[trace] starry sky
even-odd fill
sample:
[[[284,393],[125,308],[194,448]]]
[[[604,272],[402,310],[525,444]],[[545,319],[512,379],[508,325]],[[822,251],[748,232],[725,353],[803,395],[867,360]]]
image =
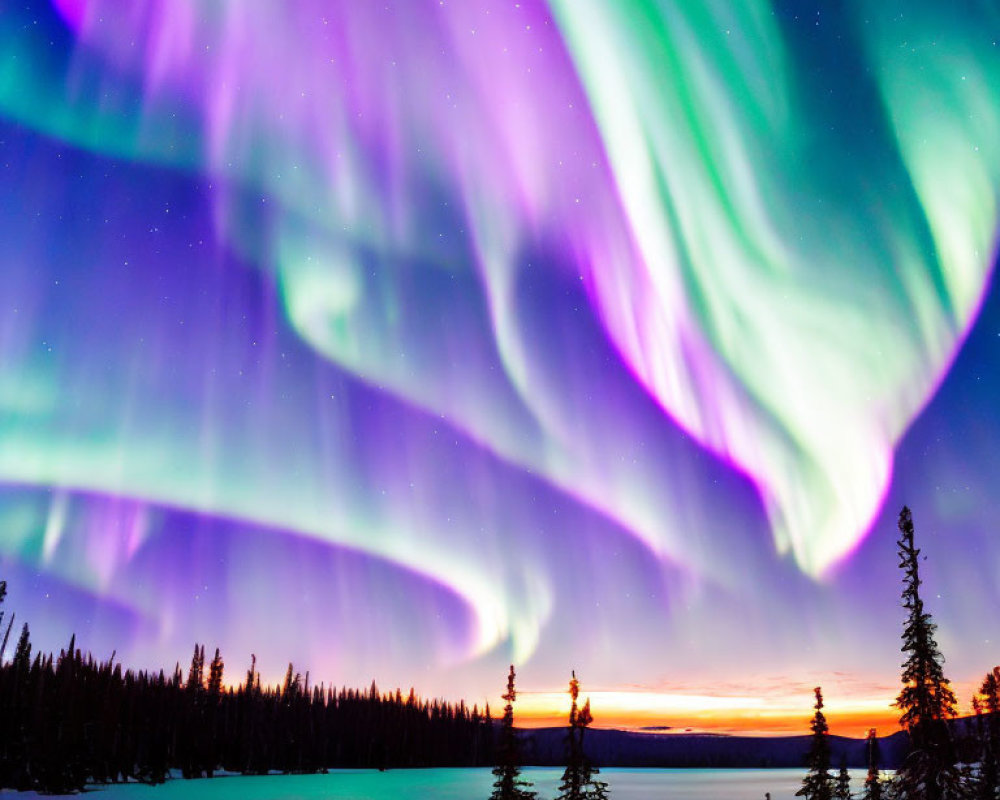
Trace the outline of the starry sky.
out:
[[[657,1],[286,0],[0,0],[0,574],[10,582],[9,602],[43,649],[59,649],[74,631],[85,648],[141,668],[184,663],[195,640],[221,648],[235,676],[255,652],[265,677],[277,679],[290,659],[318,683],[415,687],[423,694],[497,703],[510,661],[518,666],[524,720],[543,722],[557,714],[570,668],[577,669],[600,724],[675,725],[722,730],[798,730],[810,715],[811,687],[823,684],[835,733],[891,724],[900,657],[895,518],[903,502],[914,510],[928,606],[963,703],[977,678],[1000,660],[1000,466],[1000,288],[994,287],[1000,193],[1000,13],[993,2],[749,0]]]

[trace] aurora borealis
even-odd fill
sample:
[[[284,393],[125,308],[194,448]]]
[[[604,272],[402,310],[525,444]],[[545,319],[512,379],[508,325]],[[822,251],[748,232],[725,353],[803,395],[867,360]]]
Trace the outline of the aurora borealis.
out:
[[[993,2],[604,2],[131,0],[0,1],[0,566],[11,587],[10,603],[43,647],[58,649],[74,630],[84,646],[138,666],[173,666],[197,640],[220,646],[235,671],[255,652],[267,677],[293,660],[320,681],[397,686],[474,701],[498,695],[510,659],[527,690],[560,690],[572,666],[591,690],[710,697],[786,696],[824,681],[828,701],[891,702],[899,660],[894,516],[904,501],[913,508],[949,675],[963,686],[1000,661],[999,496],[1000,295],[990,288],[1000,211],[1000,13]]]

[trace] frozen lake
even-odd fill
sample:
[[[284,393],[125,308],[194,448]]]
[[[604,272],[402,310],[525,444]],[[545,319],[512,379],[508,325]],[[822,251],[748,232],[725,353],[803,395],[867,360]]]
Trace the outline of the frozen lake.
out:
[[[386,772],[337,770],[325,775],[245,777],[225,777],[208,780],[175,780],[156,787],[133,785],[110,786],[90,795],[95,800],[268,800],[488,800],[493,777],[488,769],[428,769],[424,770],[391,770]],[[724,770],[607,768],[601,772],[614,800],[761,800],[769,791],[773,800],[793,800],[795,791],[800,787],[804,769]],[[561,769],[551,768],[524,769],[524,776],[534,782],[540,800],[550,800],[556,796]],[[852,788],[861,789],[864,773],[856,769],[852,774]],[[27,795],[0,791],[3,800],[24,799]]]

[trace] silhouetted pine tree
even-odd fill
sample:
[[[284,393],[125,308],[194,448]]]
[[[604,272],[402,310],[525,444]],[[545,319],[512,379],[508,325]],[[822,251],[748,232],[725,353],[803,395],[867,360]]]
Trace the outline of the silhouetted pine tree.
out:
[[[6,628],[3,633],[2,640],[0,640],[0,662],[1,664],[8,644],[10,633],[13,627],[13,624],[16,618],[16,614],[12,613]],[[0,623],[2,623],[3,613],[0,611]],[[4,593],[6,595],[6,583],[3,583]]]
[[[530,800],[536,797],[536,793],[530,790],[531,783],[521,778],[516,734],[514,727],[513,704],[516,700],[515,679],[515,669],[511,664],[508,677],[507,692],[502,696],[506,703],[501,724],[500,740],[497,752],[497,762],[492,771],[495,778],[491,800]]]
[[[587,800],[607,800],[608,794],[606,783],[595,778],[601,770],[586,756],[583,744],[583,740],[586,729],[593,720],[590,705],[590,700],[588,699],[578,714],[577,723],[580,739],[580,752],[583,757],[583,766],[584,788],[583,797]]]
[[[0,664],[2,664],[4,652],[6,648],[7,638],[9,637],[9,633],[13,620],[7,625],[6,633],[4,633],[3,621],[5,614],[2,606],[7,593],[7,584],[5,580],[0,580]]]
[[[209,779],[221,762],[221,743],[227,739],[224,727],[225,718],[221,706],[223,691],[223,682],[224,662],[217,647],[210,665],[204,701],[204,717],[202,730],[200,754],[201,768]],[[204,652],[202,648],[201,654],[202,658]]]
[[[972,793],[976,800],[996,800],[1000,795],[1000,667],[996,667],[987,674],[979,688],[979,696],[973,697],[973,706],[976,718],[976,730],[978,741],[978,753],[979,767],[973,782]],[[984,712],[989,715],[984,718]]]
[[[833,782],[829,774],[830,758],[828,735],[828,726],[822,710],[824,706],[821,688],[817,686],[814,690],[816,701],[814,706],[815,712],[811,725],[812,735],[811,746],[806,758],[808,770],[801,789],[795,794],[810,800],[831,800],[833,793]]]
[[[841,764],[836,781],[834,791],[834,797],[838,800],[851,800],[850,782],[850,778],[847,766],[846,757],[844,757]]]
[[[195,644],[194,650],[186,684],[188,691],[194,693],[201,691],[204,687],[204,645]]]
[[[588,699],[582,710],[578,708],[579,683],[573,670],[569,688],[571,703],[566,742],[567,765],[564,771],[560,785],[557,800],[605,800],[607,796],[607,784],[593,778],[599,773],[599,769],[591,764],[584,751],[584,732],[593,719]]]
[[[582,746],[577,731],[579,683],[573,670],[569,690],[571,698],[571,706],[566,737],[566,748],[567,764],[559,787],[560,793],[556,800],[581,800],[583,787],[583,761]]]
[[[182,708],[184,719],[183,726],[187,734],[179,738],[177,742],[178,759],[183,778],[198,778],[204,775],[203,755],[205,719],[204,682],[204,646],[196,643],[194,649],[185,686],[187,701]]]
[[[883,784],[879,772],[880,752],[875,727],[869,730],[866,744],[868,769],[863,792],[862,800],[882,800],[883,794]]]
[[[31,661],[31,653],[32,647],[30,641],[30,635],[28,623],[24,623],[22,629],[11,664],[15,671],[24,674],[29,670]]]
[[[955,753],[947,721],[955,715],[956,698],[942,669],[943,658],[934,638],[936,628],[920,597],[919,559],[920,551],[914,544],[914,531],[910,509],[903,507],[898,522],[900,537],[897,543],[901,569],[904,570],[902,604],[908,613],[902,636],[903,644],[901,649],[907,656],[901,676],[903,687],[895,704],[901,711],[900,725],[909,732],[911,750],[893,780],[893,795],[901,800],[950,800],[964,796],[961,774],[955,766]]]
[[[207,692],[210,699],[217,701],[221,697],[223,690],[223,681],[224,663],[220,654],[220,650],[216,648],[214,656],[210,665]]]

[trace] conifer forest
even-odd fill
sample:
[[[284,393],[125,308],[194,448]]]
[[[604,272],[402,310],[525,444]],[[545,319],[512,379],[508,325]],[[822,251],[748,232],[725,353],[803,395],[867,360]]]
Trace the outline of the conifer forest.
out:
[[[254,655],[238,683],[228,682],[224,659],[217,648],[209,660],[204,645],[195,645],[186,673],[178,663],[170,673],[128,670],[112,657],[101,662],[83,653],[73,636],[58,656],[33,651],[27,622],[14,639],[16,615],[2,607],[8,585],[0,583],[0,788],[71,794],[93,784],[133,781],[155,784],[166,780],[172,769],[185,778],[210,778],[217,774],[315,773],[341,767],[371,769],[492,766],[495,780],[490,800],[531,800],[538,795],[520,773],[523,765],[515,724],[516,670],[510,666],[502,716],[494,721],[489,708],[422,699],[413,691],[382,692],[374,683],[364,691],[313,684],[290,663],[281,685],[262,686]],[[905,506],[899,516],[898,556],[903,578],[902,685],[896,703],[909,743],[907,755],[893,775],[882,770],[875,729],[866,742],[867,770],[863,793],[854,800],[997,800],[1000,796],[1000,666],[987,672],[972,703],[975,715],[963,726],[957,725],[957,699],[944,672],[935,625],[921,594],[920,559],[911,512]],[[605,800],[612,791],[585,748],[585,734],[593,719],[589,700],[579,704],[580,684],[574,671],[569,684],[571,706],[565,736],[565,765],[557,800]],[[806,773],[798,794],[806,800],[852,800],[846,761],[834,775],[822,689],[816,686],[811,743],[802,760]]]

